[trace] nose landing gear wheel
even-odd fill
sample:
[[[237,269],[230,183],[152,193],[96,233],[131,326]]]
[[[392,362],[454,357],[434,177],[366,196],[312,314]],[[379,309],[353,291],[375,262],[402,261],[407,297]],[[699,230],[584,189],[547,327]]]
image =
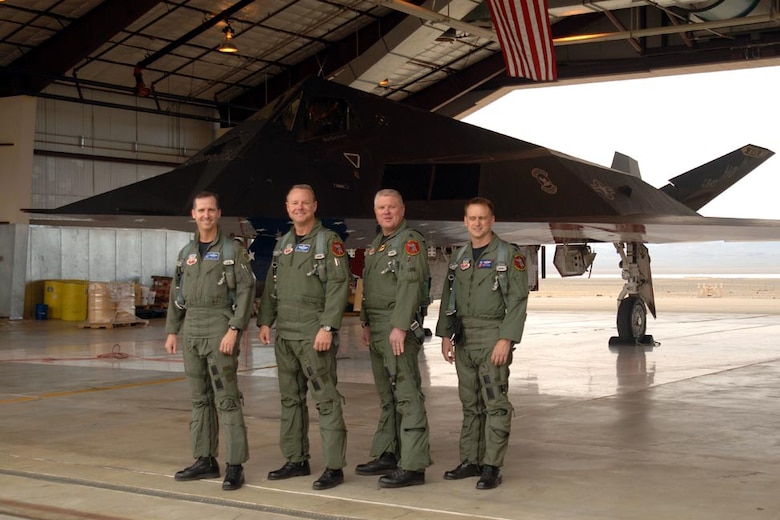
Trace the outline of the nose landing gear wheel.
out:
[[[619,339],[623,342],[637,344],[644,338],[647,324],[646,309],[645,303],[638,296],[629,296],[621,301],[617,313],[617,326]]]

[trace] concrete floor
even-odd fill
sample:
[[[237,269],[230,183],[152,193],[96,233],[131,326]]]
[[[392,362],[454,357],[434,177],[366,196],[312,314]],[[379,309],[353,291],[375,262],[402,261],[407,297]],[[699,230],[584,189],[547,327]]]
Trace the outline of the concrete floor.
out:
[[[247,485],[237,492],[222,492],[220,479],[176,483],[172,474],[191,462],[188,441],[189,401],[180,357],[165,354],[163,320],[153,320],[149,326],[86,330],[66,321],[0,321],[0,518],[71,519],[375,519],[721,519],[780,519],[780,319],[762,311],[667,311],[649,325],[660,346],[609,348],[606,340],[614,333],[614,301],[606,308],[584,305],[588,311],[546,307],[538,300],[532,301],[524,342],[516,352],[509,389],[516,413],[502,486],[492,491],[475,490],[476,479],[444,481],[441,473],[457,465],[460,413],[454,368],[442,360],[437,338],[428,339],[421,357],[434,463],[428,470],[426,485],[394,490],[377,488],[377,478],[354,475],[354,465],[366,461],[378,411],[366,349],[360,346],[358,318],[346,317],[339,360],[339,377],[349,434],[346,483],[329,491],[315,492],[310,486],[323,470],[316,416],[312,407],[312,476],[269,482],[266,473],[284,463],[278,448],[279,403],[272,348],[259,346],[254,326],[242,353],[241,379],[252,459],[246,464]]]

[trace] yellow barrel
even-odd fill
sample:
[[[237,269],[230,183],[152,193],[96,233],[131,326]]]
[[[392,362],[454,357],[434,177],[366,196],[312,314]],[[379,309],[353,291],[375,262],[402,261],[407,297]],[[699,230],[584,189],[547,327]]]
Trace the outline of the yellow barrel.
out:
[[[48,310],[47,317],[50,319],[62,319],[62,300],[63,280],[46,280],[44,286],[44,302],[47,306]]]
[[[88,282],[81,280],[67,280],[63,281],[62,296],[62,319],[66,321],[85,321],[87,317],[87,304]]]

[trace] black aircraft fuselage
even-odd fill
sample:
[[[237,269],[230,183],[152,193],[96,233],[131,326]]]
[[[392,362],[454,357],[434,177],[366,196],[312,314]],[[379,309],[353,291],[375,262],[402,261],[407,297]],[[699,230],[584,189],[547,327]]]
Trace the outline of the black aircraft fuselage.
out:
[[[566,242],[574,240],[611,240],[612,236],[590,237],[569,223],[614,224],[609,232],[645,233],[633,224],[699,216],[694,209],[633,176],[571,157],[548,149],[317,78],[308,79],[277,102],[225,134],[181,166],[168,173],[50,211],[57,214],[189,216],[192,197],[204,189],[219,194],[224,216],[249,218],[260,235],[276,234],[278,225],[288,227],[284,201],[291,185],[303,183],[313,185],[318,199],[318,217],[337,224],[349,247],[364,247],[375,235],[373,196],[381,188],[396,188],[404,195],[407,216],[417,222],[430,223],[436,244],[463,242],[465,235],[462,220],[464,202],[477,195],[492,199],[499,222],[515,223],[560,224],[545,233],[546,242]],[[718,160],[730,163],[721,168],[750,171],[773,153],[751,146],[747,153],[733,153]]]
[[[497,222],[493,229],[503,238],[519,245],[558,244],[555,264],[563,276],[583,274],[591,264],[588,242],[612,242],[621,256],[625,288],[619,297],[618,326],[621,339],[637,340],[644,335],[645,304],[655,315],[649,257],[645,243],[727,240],[751,241],[780,240],[780,221],[711,218],[698,215],[698,210],[773,155],[772,151],[749,144],[672,179],[660,190],[642,181],[637,173],[597,165],[559,152],[317,78],[309,78],[282,97],[230,131],[171,172],[52,210],[30,210],[36,213],[85,216],[118,227],[149,227],[140,220],[156,217],[180,218],[180,229],[193,229],[188,220],[193,196],[204,189],[219,194],[224,220],[234,217],[252,222],[253,249],[257,274],[263,276],[275,239],[290,228],[284,202],[293,184],[311,184],[318,200],[317,216],[342,236],[348,248],[365,248],[377,233],[372,198],[380,188],[395,188],[403,195],[410,224],[425,233],[429,246],[462,245],[468,238],[463,222],[464,204],[477,195],[493,201]],[[625,156],[614,164],[631,164]]]

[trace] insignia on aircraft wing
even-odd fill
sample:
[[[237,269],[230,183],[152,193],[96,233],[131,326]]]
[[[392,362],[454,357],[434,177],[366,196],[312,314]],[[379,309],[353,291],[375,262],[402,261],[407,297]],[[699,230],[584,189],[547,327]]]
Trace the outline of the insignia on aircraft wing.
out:
[[[420,247],[419,243],[415,240],[408,240],[405,245],[405,250],[408,255],[413,256],[420,254]]]
[[[523,255],[517,253],[514,257],[513,261],[513,265],[516,270],[521,271],[525,271],[526,267],[526,261]]]
[[[547,172],[539,168],[534,168],[531,173],[531,174],[540,184],[542,191],[547,193],[553,195],[557,193],[558,187],[550,180]]]
[[[342,257],[345,255],[345,251],[344,244],[340,241],[334,241],[332,248],[332,249],[334,256],[338,257]]]
[[[603,184],[599,181],[597,179],[593,179],[591,183],[591,187],[595,192],[600,194],[606,198],[610,200],[614,200],[615,190],[612,188]]]

